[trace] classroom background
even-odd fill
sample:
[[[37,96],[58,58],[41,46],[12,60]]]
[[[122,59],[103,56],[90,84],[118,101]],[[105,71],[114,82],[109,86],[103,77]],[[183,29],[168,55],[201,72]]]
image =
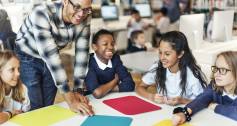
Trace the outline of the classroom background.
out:
[[[158,51],[156,47],[156,43],[159,36],[157,37],[157,32],[161,33],[163,29],[159,29],[159,17],[157,17],[159,12],[162,7],[167,6],[167,16],[170,21],[165,30],[166,32],[175,30],[183,32],[186,35],[193,54],[201,68],[210,81],[211,75],[211,67],[215,60],[217,54],[223,51],[232,50],[237,51],[237,0],[176,0],[179,2],[174,5],[165,5],[162,0],[93,0],[92,8],[93,10],[91,24],[91,33],[92,35],[99,30],[103,28],[111,31],[114,33],[116,44],[116,50],[120,55],[124,65],[126,66],[131,73],[136,85],[139,84],[142,76],[154,62],[158,60]],[[49,0],[0,0],[0,32],[5,32],[6,29],[11,28],[13,34],[7,38],[5,38],[0,35],[0,50],[9,49],[14,49],[14,45],[15,35],[18,31],[25,18],[32,8],[43,2],[51,1]],[[128,46],[130,45],[128,33],[129,29],[127,25],[131,17],[131,12],[132,8],[138,10],[141,16],[141,20],[147,24],[143,30],[145,35],[145,43],[147,50],[132,53],[127,51]],[[70,44],[60,52],[69,80],[69,84],[72,84],[73,72],[73,62],[74,50]],[[63,98],[59,95],[56,95],[55,104],[63,102]],[[156,91],[155,86],[148,89],[151,93]],[[3,43],[3,38],[7,42]],[[7,12],[7,16],[3,15]]]

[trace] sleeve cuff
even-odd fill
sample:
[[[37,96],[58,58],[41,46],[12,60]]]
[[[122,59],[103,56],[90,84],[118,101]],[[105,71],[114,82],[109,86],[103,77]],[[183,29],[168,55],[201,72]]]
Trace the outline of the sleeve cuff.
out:
[[[76,92],[80,92],[82,94],[83,93],[85,88],[83,84],[84,83],[82,79],[74,79],[74,81],[73,90],[71,91]]]
[[[214,110],[215,113],[220,113],[221,104],[220,106],[219,104],[217,105],[216,106]]]
[[[61,94],[67,93],[70,92],[70,88],[68,84],[68,82],[65,82],[61,83],[59,86],[58,84],[58,89]]]

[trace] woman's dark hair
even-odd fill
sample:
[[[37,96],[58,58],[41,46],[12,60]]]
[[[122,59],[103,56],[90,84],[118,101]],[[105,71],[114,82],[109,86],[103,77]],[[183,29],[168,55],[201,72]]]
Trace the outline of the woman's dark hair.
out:
[[[93,35],[92,44],[97,44],[97,42],[100,36],[103,35],[111,35],[114,39],[113,33],[107,30],[103,29],[100,30]]]
[[[207,86],[206,82],[206,78],[205,76],[198,65],[197,66],[196,61],[188,45],[187,39],[184,34],[178,31],[173,31],[165,33],[161,37],[161,39],[158,46],[160,46],[161,41],[162,42],[166,42],[170,44],[173,50],[174,49],[176,51],[177,55],[180,55],[182,52],[183,51],[184,53],[179,62],[179,69],[181,73],[180,76],[181,80],[180,85],[180,89],[181,87],[182,91],[180,95],[182,96],[186,93],[187,73],[187,67],[190,68],[190,69],[195,77],[200,81],[202,87],[204,88]],[[159,88],[158,88],[159,93],[166,94],[167,94],[167,90],[165,85],[166,79],[166,68],[164,68],[161,62],[161,61],[158,62],[158,66],[156,69],[156,83]]]

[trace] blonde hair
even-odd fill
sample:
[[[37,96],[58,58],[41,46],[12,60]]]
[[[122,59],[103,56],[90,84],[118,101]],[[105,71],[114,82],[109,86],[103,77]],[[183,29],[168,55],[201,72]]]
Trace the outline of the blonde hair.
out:
[[[18,79],[18,81],[15,87],[12,87],[12,99],[16,100],[14,101],[23,102],[25,100],[24,96],[24,92],[23,85],[20,79]],[[18,58],[13,52],[9,51],[1,51],[0,54],[0,70],[2,70],[2,69],[7,63],[11,58],[15,58],[19,60]],[[2,109],[5,105],[6,104],[5,101],[4,96],[5,98],[5,93],[6,85],[2,80],[2,78],[0,78],[0,109]]]
[[[225,51],[227,52],[223,52],[217,55],[217,58],[221,56],[223,56],[225,60],[230,68],[231,71],[230,71],[233,76],[235,80],[234,94],[237,95],[237,51]],[[213,87],[215,91],[219,92],[223,92],[224,88],[224,87],[217,86],[214,80],[214,74],[212,74],[213,80]]]

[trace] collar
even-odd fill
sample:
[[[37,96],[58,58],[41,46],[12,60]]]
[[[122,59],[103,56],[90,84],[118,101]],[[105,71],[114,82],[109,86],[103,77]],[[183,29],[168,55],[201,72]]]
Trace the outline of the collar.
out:
[[[105,70],[108,66],[108,68],[112,68],[112,63],[110,59],[108,62],[108,64],[106,64],[100,61],[96,54],[97,53],[94,53],[94,57],[96,61],[96,62],[100,69]]]
[[[167,67],[166,70],[167,76],[180,76],[180,70],[176,73],[171,73],[169,69]]]
[[[54,19],[55,20],[57,21],[57,25],[61,28],[65,28],[66,26],[66,25],[63,19],[63,3],[56,2],[52,4],[54,4],[54,7],[50,8],[51,13],[51,17],[52,15]]]
[[[136,43],[135,42],[135,46],[140,49],[143,48],[142,46]]]
[[[229,94],[223,90],[223,92],[222,96],[227,96],[231,98],[232,99],[236,99],[237,97],[237,95],[231,94]]]

